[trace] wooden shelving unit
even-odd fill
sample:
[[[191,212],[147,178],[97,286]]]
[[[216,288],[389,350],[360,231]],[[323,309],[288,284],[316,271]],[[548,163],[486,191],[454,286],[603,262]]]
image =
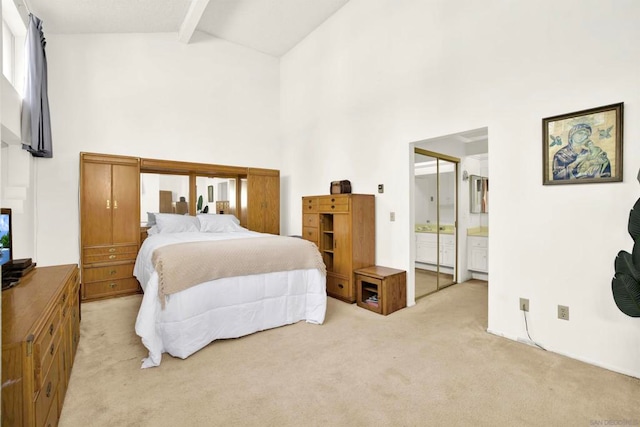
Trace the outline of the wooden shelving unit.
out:
[[[362,268],[354,271],[355,276],[357,297],[356,301],[358,306],[383,315],[387,315],[402,308],[406,307],[406,272],[402,270],[378,266]]]

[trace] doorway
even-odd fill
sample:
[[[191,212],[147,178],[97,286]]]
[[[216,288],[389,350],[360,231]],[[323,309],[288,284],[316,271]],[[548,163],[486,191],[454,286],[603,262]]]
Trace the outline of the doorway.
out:
[[[415,299],[421,298],[457,283],[458,263],[458,241],[457,234],[458,215],[457,190],[459,158],[415,147],[414,152],[415,207],[414,225],[415,241]]]

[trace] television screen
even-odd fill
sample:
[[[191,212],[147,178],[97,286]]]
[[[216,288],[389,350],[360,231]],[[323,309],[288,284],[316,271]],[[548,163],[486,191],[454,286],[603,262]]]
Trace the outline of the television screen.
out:
[[[12,250],[11,227],[11,209],[1,209],[0,216],[0,244],[1,252],[0,265],[3,265],[8,262],[12,260]]]

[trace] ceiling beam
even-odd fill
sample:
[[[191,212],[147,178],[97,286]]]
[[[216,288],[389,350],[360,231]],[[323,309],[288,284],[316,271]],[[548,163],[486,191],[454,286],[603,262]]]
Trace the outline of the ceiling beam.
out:
[[[178,36],[178,40],[186,44],[189,43],[206,8],[210,0],[192,0],[191,4],[184,20],[181,25]]]

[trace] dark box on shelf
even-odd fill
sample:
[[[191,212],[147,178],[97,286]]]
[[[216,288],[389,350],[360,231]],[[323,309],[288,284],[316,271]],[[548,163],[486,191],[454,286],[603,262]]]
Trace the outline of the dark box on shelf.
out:
[[[330,194],[344,194],[351,193],[351,184],[349,180],[342,180],[340,181],[335,181],[331,182],[330,189]]]

